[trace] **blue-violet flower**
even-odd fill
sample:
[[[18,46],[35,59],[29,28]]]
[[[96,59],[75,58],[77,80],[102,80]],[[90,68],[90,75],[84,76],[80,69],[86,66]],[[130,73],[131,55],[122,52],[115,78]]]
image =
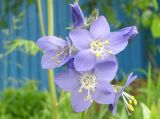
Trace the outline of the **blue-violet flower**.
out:
[[[74,64],[77,71],[84,71],[92,69],[95,65],[96,64],[104,61],[112,57],[116,54],[120,52],[126,47],[128,43],[128,39],[134,36],[138,33],[137,28],[134,26],[129,27],[119,30],[115,32],[110,32],[110,27],[105,17],[103,16],[101,16],[91,24],[90,29],[89,31],[85,29],[75,29],[70,32],[69,35],[73,43],[73,44],[79,51],[76,55],[75,57]]]
[[[126,82],[125,86],[121,88],[117,89],[118,88],[115,88],[115,92],[116,94],[115,99],[113,104],[109,105],[109,110],[113,112],[112,113],[114,116],[116,113],[118,102],[121,95],[123,98],[124,104],[126,109],[129,115],[130,113],[130,112],[134,111],[134,107],[132,106],[137,105],[137,102],[135,98],[129,94],[123,91],[138,77],[135,75],[132,74],[134,73],[130,73]]]
[[[116,65],[117,67],[116,61],[112,60],[113,61],[109,63],[107,62],[101,63],[96,65],[95,68],[89,71],[83,72],[77,72],[76,70],[72,69],[68,69],[67,71],[63,72],[59,75],[55,77],[55,83],[61,88],[66,91],[68,91],[72,93],[71,99],[71,103],[73,108],[75,112],[81,112],[85,110],[90,107],[93,102],[94,101],[100,104],[112,104],[114,100],[115,96],[114,89],[110,83],[116,75],[117,69],[112,69],[116,67],[113,65]]]
[[[81,9],[78,3],[73,3],[75,4],[70,4],[71,8],[71,13],[73,24],[73,28],[80,28],[85,26],[86,24],[85,18]]]
[[[67,62],[72,58],[71,53],[71,49],[72,51],[70,43],[68,40],[66,41],[62,39],[55,36],[43,36],[45,37],[41,37],[37,42],[37,43],[39,47],[44,53],[44,54],[41,61],[42,68],[47,69],[52,69],[56,67],[59,67],[63,65]]]

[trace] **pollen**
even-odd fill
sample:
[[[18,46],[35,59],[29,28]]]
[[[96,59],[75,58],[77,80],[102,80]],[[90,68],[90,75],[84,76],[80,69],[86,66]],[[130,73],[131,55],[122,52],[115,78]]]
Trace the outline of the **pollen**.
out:
[[[87,74],[83,74],[80,79],[81,86],[78,92],[81,93],[82,93],[82,91],[86,90],[88,92],[86,98],[83,100],[89,100],[87,101],[93,102],[93,100],[91,94],[93,91],[94,93],[97,84],[96,80],[96,76],[92,74],[86,73]]]
[[[106,39],[104,43],[107,45],[109,44],[109,41],[107,40]]]
[[[134,96],[132,96],[125,92],[123,92],[122,95],[125,106],[127,111],[129,112],[133,112],[134,110],[134,106],[137,105],[137,101]]]
[[[96,53],[96,55],[95,53],[96,57],[100,57],[101,55],[101,53]]]
[[[129,97],[133,100],[136,98],[133,96]]]
[[[137,100],[135,98],[133,101],[134,106],[135,105],[137,105]]]
[[[127,105],[127,109],[128,107],[129,111],[132,111],[133,113],[134,109],[132,105]]]
[[[129,104],[132,104],[132,100],[129,100]]]
[[[103,43],[99,40],[95,40],[91,42],[90,45],[91,50],[93,54],[95,54],[96,57],[100,57],[104,51],[104,47]]]
[[[112,50],[108,50],[109,55],[110,54],[113,54],[113,51]]]
[[[57,60],[56,63],[60,63],[62,61]]]
[[[98,46],[101,47],[102,47],[102,43],[100,42],[98,42]]]

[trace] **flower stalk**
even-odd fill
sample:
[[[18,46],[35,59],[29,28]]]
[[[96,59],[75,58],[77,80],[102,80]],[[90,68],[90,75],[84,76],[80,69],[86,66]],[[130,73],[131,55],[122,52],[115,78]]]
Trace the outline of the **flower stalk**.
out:
[[[85,111],[81,113],[81,119],[85,119]]]
[[[45,34],[44,24],[43,20],[43,16],[42,9],[41,0],[37,0],[37,2],[38,14],[40,23],[40,27],[42,36],[46,35]]]
[[[50,92],[51,97],[51,101],[53,108],[54,112],[52,114],[52,119],[58,119],[58,104],[56,94],[56,92],[54,80],[54,72],[53,70],[49,70],[48,73],[48,80]],[[54,4],[53,6],[54,1],[52,0],[47,0],[47,5],[48,21],[48,35],[54,35],[54,14],[53,9],[54,11]]]
[[[58,117],[58,103],[56,95],[56,92],[54,80],[54,71],[52,70],[48,70],[48,80],[50,93],[52,106],[53,106],[52,117],[52,119],[58,119],[59,115]],[[53,4],[53,0],[47,0],[47,5],[48,21],[48,35],[53,35],[54,33],[54,16],[53,11],[54,7]],[[45,32],[43,20],[43,15],[42,11],[41,0],[37,0],[38,14],[40,22],[41,33],[43,36],[46,35]]]

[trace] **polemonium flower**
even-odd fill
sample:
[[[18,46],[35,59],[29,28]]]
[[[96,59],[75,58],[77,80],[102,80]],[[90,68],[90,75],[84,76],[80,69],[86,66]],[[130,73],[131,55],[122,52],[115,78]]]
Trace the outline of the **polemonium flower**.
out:
[[[115,97],[114,103],[111,105],[109,105],[109,108],[111,112],[112,110],[112,114],[115,115],[117,108],[118,103],[120,96],[122,96],[126,110],[127,110],[128,114],[130,114],[130,112],[134,111],[134,107],[132,106],[137,105],[137,102],[135,98],[129,94],[123,91],[138,77],[135,75],[132,74],[134,73],[130,73],[129,75],[126,83],[125,86],[119,89],[118,89],[115,87],[116,96]]]
[[[55,77],[55,83],[61,88],[66,91],[68,91],[72,93],[71,100],[72,106],[75,112],[81,112],[85,110],[90,107],[93,102],[94,101],[100,104],[112,104],[114,100],[115,97],[114,90],[110,82],[113,78],[115,75],[117,71],[117,69],[115,70],[116,61],[113,61],[109,63],[108,62],[104,63],[97,64],[93,70],[85,72],[77,72],[77,71],[73,69],[69,69],[65,72],[62,72],[59,76]]]
[[[80,28],[85,26],[86,24],[85,18],[80,7],[78,3],[73,3],[75,4],[70,4],[71,8],[71,13],[73,24],[73,28]]]
[[[37,43],[39,47],[44,53],[44,54],[41,61],[42,68],[47,69],[52,69],[56,67],[59,67],[63,65],[67,62],[72,58],[71,53],[71,49],[70,42],[68,40],[66,41],[62,39],[55,36],[43,36],[45,37],[41,37],[37,42]]]
[[[85,29],[75,29],[70,32],[69,35],[73,43],[73,44],[79,51],[75,57],[74,65],[75,65],[76,70],[81,71],[89,70],[93,68],[97,63],[102,62],[112,57],[116,54],[122,51],[126,47],[128,43],[128,39],[134,36],[138,33],[137,28],[134,26],[129,27],[119,30],[115,32],[110,32],[110,27],[105,17],[103,16],[101,16],[91,24],[90,29],[89,31]]]
[[[67,64],[67,69],[75,69],[74,64],[74,58],[70,59],[70,60]]]

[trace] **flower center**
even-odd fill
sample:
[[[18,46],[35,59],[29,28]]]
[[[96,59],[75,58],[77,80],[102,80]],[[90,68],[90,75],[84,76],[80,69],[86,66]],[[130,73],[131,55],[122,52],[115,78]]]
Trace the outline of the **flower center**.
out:
[[[122,95],[126,109],[127,109],[128,113],[131,112],[135,111],[134,110],[134,107],[132,106],[137,105],[137,100],[133,97],[135,96],[132,96],[125,92],[123,92]]]
[[[91,96],[91,91],[94,92],[96,87],[97,82],[96,81],[96,76],[95,75],[86,73],[87,74],[82,75],[80,78],[81,88],[80,86],[79,93],[81,93],[83,89],[86,90],[87,90],[88,94],[87,92],[87,96],[85,100],[89,100],[89,101],[93,102],[93,100]]]
[[[97,57],[101,56],[104,50],[104,46],[102,42],[99,40],[95,40],[90,43],[91,50],[96,56]]]
[[[59,50],[57,50],[56,55],[52,57],[52,61],[53,59],[55,62],[56,67],[58,65],[63,61],[65,60],[65,59],[69,54],[69,47],[67,46],[63,48],[59,48]]]
[[[104,53],[105,51],[109,53],[109,54],[113,54],[113,52],[106,47],[109,43],[109,42],[110,41],[106,40],[103,42],[102,43],[100,39],[97,40],[95,40],[90,43],[90,46],[92,53],[96,55],[96,57],[99,57],[103,55],[103,51]]]

